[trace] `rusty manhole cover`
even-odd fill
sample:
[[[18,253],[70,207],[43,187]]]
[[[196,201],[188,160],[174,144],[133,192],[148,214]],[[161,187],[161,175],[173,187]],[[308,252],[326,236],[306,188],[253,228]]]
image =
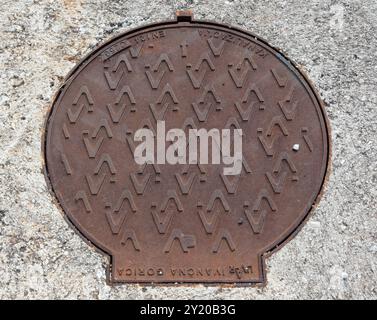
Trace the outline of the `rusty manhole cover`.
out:
[[[256,283],[265,281],[264,258],[291,238],[302,224],[317,200],[325,179],[329,156],[329,138],[327,122],[320,100],[302,73],[279,52],[257,37],[239,29],[216,23],[191,20],[190,16],[183,14],[176,20],[140,28],[118,36],[94,51],[75,67],[56,97],[46,125],[45,146],[46,173],[53,191],[66,216],[84,238],[111,257],[109,282],[143,282]],[[142,127],[157,132],[157,121],[165,121],[166,131],[171,128],[192,129],[242,129],[242,165],[240,175],[223,175],[224,164],[136,164],[134,133]]]

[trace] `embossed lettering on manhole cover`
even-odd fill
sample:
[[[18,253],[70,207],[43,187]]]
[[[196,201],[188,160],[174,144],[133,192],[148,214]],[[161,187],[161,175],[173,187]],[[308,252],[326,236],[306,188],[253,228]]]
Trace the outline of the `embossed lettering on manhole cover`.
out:
[[[264,258],[292,237],[307,217],[318,198],[326,176],[329,156],[329,137],[326,118],[319,99],[301,72],[279,52],[257,37],[239,29],[216,23],[191,20],[190,15],[180,14],[177,20],[142,27],[116,37],[94,51],[75,67],[56,97],[46,125],[45,148],[46,173],[52,189],[65,215],[83,237],[110,256],[109,282],[143,282],[256,283],[265,281]],[[219,149],[220,164],[187,161],[181,156],[179,163],[173,164],[163,161],[168,154],[156,154],[173,146],[166,133],[171,129],[178,129],[187,138],[184,150],[189,158],[189,130],[202,129],[209,134],[198,139],[198,150],[208,142],[208,153]],[[212,128],[222,134],[229,128],[231,152],[236,147],[235,132],[241,132],[242,154],[238,174],[225,174],[226,160],[236,155],[215,147]],[[135,151],[142,143],[134,135],[140,128],[150,132],[154,147],[151,161],[140,165],[136,160]]]

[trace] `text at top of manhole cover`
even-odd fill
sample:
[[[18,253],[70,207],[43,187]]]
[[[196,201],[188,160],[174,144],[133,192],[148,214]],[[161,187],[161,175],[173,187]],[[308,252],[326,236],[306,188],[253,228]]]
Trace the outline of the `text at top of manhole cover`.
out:
[[[263,257],[282,244],[297,230],[309,213],[321,190],[326,175],[329,153],[327,122],[319,100],[310,85],[296,68],[277,51],[253,35],[221,24],[193,20],[184,15],[173,21],[151,25],[120,35],[93,52],[73,70],[56,98],[48,119],[45,138],[46,171],[54,193],[65,214],[82,235],[101,250],[111,256],[109,282],[147,282],[256,283],[265,281]],[[226,150],[214,147],[218,142],[211,134],[217,130],[221,137],[226,128],[235,139],[235,132],[241,132],[242,151],[238,174],[224,175]],[[209,160],[214,157],[211,150],[219,150],[220,163],[190,162],[189,131],[194,129],[209,133],[196,139],[198,151],[208,143]],[[135,159],[135,151],[141,143],[134,135],[141,129],[149,130],[154,147],[151,160],[141,165]],[[171,128],[180,131],[186,138],[184,147],[169,155],[182,157],[176,164],[161,161],[161,151],[166,152],[177,140],[168,138]],[[235,147],[235,140],[230,139],[230,151]]]

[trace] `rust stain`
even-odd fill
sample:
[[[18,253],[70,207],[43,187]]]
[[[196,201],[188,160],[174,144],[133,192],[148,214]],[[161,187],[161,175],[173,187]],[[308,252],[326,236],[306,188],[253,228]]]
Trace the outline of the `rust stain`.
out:
[[[63,0],[63,4],[66,9],[74,11],[80,8],[82,3],[82,0]]]

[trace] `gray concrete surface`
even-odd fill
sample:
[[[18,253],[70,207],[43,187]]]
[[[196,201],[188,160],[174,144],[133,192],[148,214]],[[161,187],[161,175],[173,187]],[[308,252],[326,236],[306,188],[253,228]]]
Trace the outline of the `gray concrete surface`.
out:
[[[377,66],[376,62],[377,42],[377,2],[372,0],[339,1],[333,0],[304,1],[300,0],[272,1],[251,0],[239,1],[195,1],[27,0],[1,0],[0,5],[0,279],[0,298],[7,299],[63,298],[96,299],[118,298],[123,299],[162,298],[195,299],[199,298],[290,299],[377,298],[377,187],[376,143],[377,129]],[[173,12],[179,8],[193,8],[196,18],[211,19],[243,27],[268,40],[272,45],[282,48],[291,59],[302,65],[328,105],[327,110],[332,126],[333,150],[333,167],[327,189],[319,206],[310,220],[294,240],[268,259],[268,284],[265,288],[176,287],[145,287],[134,285],[111,287],[105,284],[105,267],[107,260],[84,243],[65,222],[47,190],[42,170],[41,153],[41,137],[45,115],[52,98],[63,78],[81,57],[97,44],[118,33],[137,26],[173,17]]]

